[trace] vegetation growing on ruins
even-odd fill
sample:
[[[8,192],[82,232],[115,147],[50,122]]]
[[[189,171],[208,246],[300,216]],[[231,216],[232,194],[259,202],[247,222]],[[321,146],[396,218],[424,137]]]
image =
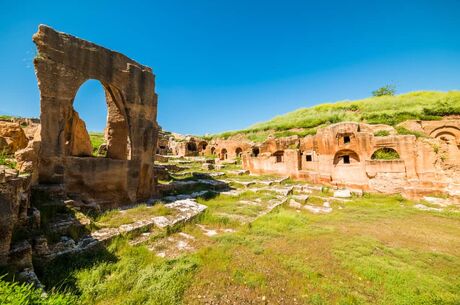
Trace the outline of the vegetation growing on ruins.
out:
[[[371,159],[376,160],[395,160],[400,159],[400,157],[398,153],[393,149],[389,148],[381,148],[374,152],[371,158]]]
[[[391,133],[387,130],[380,130],[376,132],[375,131],[374,136],[378,137],[387,136],[391,135],[389,134]]]
[[[418,138],[421,137],[426,137],[423,133],[416,131],[410,130],[402,126],[397,126],[396,129],[399,135],[413,135]]]
[[[11,157],[5,150],[1,151],[0,152],[0,165],[3,165],[9,167],[13,169],[16,167],[16,162],[13,158],[12,160]]]
[[[294,135],[304,136],[308,134],[314,134],[317,128],[344,121],[363,122],[374,124],[386,124],[394,126],[406,120],[416,119],[421,120],[435,120],[447,115],[460,115],[460,91],[439,92],[433,91],[418,91],[399,95],[386,95],[358,100],[323,104],[307,108],[303,108],[274,118],[268,121],[256,124],[246,129],[238,131],[230,131],[215,135],[213,137],[227,138],[240,133],[244,134],[250,139],[255,138],[259,143],[271,135],[279,136]]]

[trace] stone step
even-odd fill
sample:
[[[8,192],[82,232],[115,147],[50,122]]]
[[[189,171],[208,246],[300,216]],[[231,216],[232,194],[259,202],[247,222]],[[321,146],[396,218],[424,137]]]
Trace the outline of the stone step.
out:
[[[179,200],[165,205],[166,207],[176,211],[175,215],[167,216],[157,216],[149,219],[139,220],[129,224],[122,225],[117,228],[106,228],[93,232],[89,235],[81,239],[76,244],[72,239],[73,243],[68,242],[63,245],[59,243],[59,247],[54,246],[50,247],[51,251],[43,257],[49,261],[65,254],[69,254],[80,253],[91,249],[99,245],[106,244],[118,236],[149,230],[155,227],[163,230],[175,227],[184,223],[190,221],[205,211],[207,207],[196,202],[190,199],[185,200]]]

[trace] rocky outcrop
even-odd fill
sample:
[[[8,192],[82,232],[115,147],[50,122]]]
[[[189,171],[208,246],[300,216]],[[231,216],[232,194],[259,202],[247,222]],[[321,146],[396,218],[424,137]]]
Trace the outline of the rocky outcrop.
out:
[[[41,142],[40,131],[40,124],[35,129],[35,134],[31,138],[26,148],[19,150],[15,153],[16,165],[16,169],[22,173],[26,173],[31,175],[31,184],[33,185],[37,183],[38,179],[38,157],[40,149]]]
[[[0,121],[0,152],[4,152],[12,154],[18,150],[25,148],[28,144],[28,140],[20,124],[11,122]]]
[[[72,111],[72,116],[69,121],[71,125],[70,131],[72,138],[70,142],[71,144],[70,150],[70,154],[73,156],[85,157],[92,156],[92,147],[90,137],[86,128],[86,125],[84,121],[80,119],[78,112]]]

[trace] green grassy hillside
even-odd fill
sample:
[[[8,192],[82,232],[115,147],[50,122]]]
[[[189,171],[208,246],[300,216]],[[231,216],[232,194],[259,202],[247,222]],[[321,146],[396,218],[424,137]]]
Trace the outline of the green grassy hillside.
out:
[[[447,115],[460,114],[460,91],[439,92],[429,91],[420,91],[392,96],[371,97],[366,99],[323,104],[308,108],[302,108],[286,114],[275,117],[268,121],[255,124],[244,130],[227,132],[213,136],[216,137],[227,138],[236,134],[245,134],[249,139],[257,142],[262,141],[270,134],[279,137],[287,136],[296,134],[302,136],[315,133],[317,128],[344,121],[365,122],[375,124],[379,123],[391,125],[395,125],[406,120],[414,119],[435,120]]]

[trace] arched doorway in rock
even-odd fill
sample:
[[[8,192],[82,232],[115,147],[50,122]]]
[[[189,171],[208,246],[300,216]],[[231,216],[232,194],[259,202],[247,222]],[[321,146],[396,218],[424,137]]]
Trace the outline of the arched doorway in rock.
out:
[[[331,173],[331,182],[334,183],[346,185],[349,184],[355,185],[359,185],[367,183],[366,171],[364,167],[360,157],[355,151],[347,149],[337,151],[334,157],[333,162],[333,167]]]
[[[275,156],[275,161],[276,163],[280,163],[284,162],[284,151],[276,151],[276,152],[271,155],[274,156]]]
[[[237,149],[236,147],[235,154],[237,158],[241,158],[243,150],[239,147]]]
[[[116,88],[112,88],[103,84],[97,80],[90,79],[81,84],[72,102],[73,107],[72,112],[68,117],[65,130],[66,148],[66,154],[71,156],[86,157],[105,157],[113,159],[130,160],[131,148],[128,125],[126,118],[125,110],[119,106],[121,97]]]
[[[445,143],[446,144],[452,146],[456,146],[456,148],[460,149],[460,128],[459,128],[455,126],[443,126],[432,131],[430,135],[431,136],[435,138],[439,139]]]
[[[400,155],[399,154],[395,149],[386,147],[382,147],[384,148],[380,148],[375,151],[374,152],[371,157],[372,160],[396,160],[400,159]]]
[[[194,142],[191,141],[187,143],[187,151],[189,152],[193,152],[191,153],[197,152],[197,147],[195,142]]]
[[[333,162],[334,166],[346,165],[358,163],[360,162],[360,159],[357,153],[351,150],[340,150],[335,154]]]
[[[198,151],[200,154],[204,154],[205,151],[207,147],[208,143],[205,141],[201,141],[200,143],[199,141],[198,147]]]
[[[228,156],[227,153],[227,151],[224,147],[221,151],[220,156],[220,160],[226,160]]]
[[[211,153],[211,155],[215,155],[216,149],[215,147],[211,147],[211,151],[210,149]]]
[[[253,147],[252,150],[251,156],[254,157],[258,157],[259,153],[260,153],[260,149],[257,147]]]
[[[460,128],[453,126],[445,126],[437,129],[430,134],[440,141],[440,145],[439,150],[441,151],[440,156],[442,163],[452,165],[456,167],[459,163],[460,157]]]

